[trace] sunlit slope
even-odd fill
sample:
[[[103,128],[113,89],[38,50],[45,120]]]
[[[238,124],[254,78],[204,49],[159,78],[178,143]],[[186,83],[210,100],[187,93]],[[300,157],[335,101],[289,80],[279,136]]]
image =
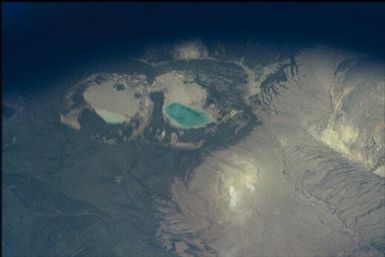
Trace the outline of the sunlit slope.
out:
[[[256,96],[259,104],[254,104],[255,107],[262,106],[265,111],[265,119],[293,124],[300,127],[313,136],[320,142],[328,146],[351,160],[359,163],[369,170],[380,176],[385,176],[383,169],[385,163],[384,150],[385,129],[384,125],[385,91],[385,84],[384,64],[373,61],[369,59],[327,48],[317,48],[303,51],[292,60],[282,60],[279,65],[280,69],[262,77],[267,79],[258,82],[261,87],[261,93]],[[277,73],[282,73],[281,80],[277,80]]]
[[[353,59],[341,63],[336,71],[330,88],[330,92],[332,104],[332,112],[327,123],[326,128],[322,131],[318,131],[321,140],[334,149],[341,152],[352,159],[362,163],[367,168],[371,170],[376,174],[385,177],[385,156],[384,141],[385,125],[384,121],[385,115],[385,69],[384,65],[378,65],[367,60]]]
[[[247,81],[245,98],[263,124],[254,129],[253,133],[237,144],[214,154],[206,159],[186,177],[177,179],[170,189],[171,200],[160,200],[157,204],[162,221],[157,235],[166,249],[172,249],[181,256],[227,256],[231,257],[256,256],[383,256],[385,239],[384,201],[385,181],[380,170],[384,163],[384,131],[383,127],[384,97],[384,65],[359,56],[324,47],[305,50],[290,58],[283,58],[264,67],[254,67],[254,81]]]

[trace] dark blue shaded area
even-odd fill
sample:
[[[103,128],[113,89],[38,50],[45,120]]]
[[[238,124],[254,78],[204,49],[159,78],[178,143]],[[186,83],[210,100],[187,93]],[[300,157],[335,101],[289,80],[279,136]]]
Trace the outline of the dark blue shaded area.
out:
[[[268,42],[290,43],[294,42],[314,42],[334,44],[340,47],[357,49],[378,56],[383,56],[385,51],[385,4],[343,3],[336,4],[328,3],[307,4],[303,3],[144,3],[86,3],[2,3],[3,74],[6,90],[17,81],[39,74],[43,76],[49,71],[70,65],[73,66],[102,54],[120,55],[133,53],[145,45],[180,38],[198,37],[207,40],[237,41],[241,38],[248,38]]]

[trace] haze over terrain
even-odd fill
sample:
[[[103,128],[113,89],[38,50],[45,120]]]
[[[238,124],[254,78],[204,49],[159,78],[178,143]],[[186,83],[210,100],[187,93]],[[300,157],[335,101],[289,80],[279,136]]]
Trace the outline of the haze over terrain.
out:
[[[3,68],[2,167],[2,256],[74,256],[287,257],[376,257],[385,256],[385,75],[384,44],[385,5],[355,4],[181,4],[9,4],[4,4],[3,47]],[[358,17],[366,19],[356,24]]]

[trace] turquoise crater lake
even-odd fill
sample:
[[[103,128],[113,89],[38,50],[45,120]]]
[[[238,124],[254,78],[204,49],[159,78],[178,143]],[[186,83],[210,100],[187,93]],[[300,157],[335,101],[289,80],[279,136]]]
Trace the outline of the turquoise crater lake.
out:
[[[184,105],[177,103],[172,103],[168,105],[167,105],[165,109],[165,113],[168,119],[169,118],[174,124],[175,122],[177,126],[184,128],[196,128],[204,126],[212,121],[211,117],[206,113],[201,111],[196,110]]]

